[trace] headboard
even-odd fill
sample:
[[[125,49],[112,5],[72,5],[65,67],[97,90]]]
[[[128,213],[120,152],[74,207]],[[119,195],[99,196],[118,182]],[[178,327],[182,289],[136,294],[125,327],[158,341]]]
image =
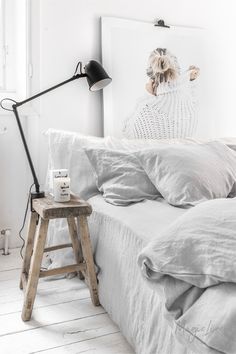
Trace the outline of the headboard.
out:
[[[194,65],[200,68],[201,72],[200,79],[200,98],[201,106],[198,114],[200,119],[206,118],[205,105],[207,105],[207,98],[205,90],[207,78],[205,74],[204,33],[203,29],[172,26],[169,28],[158,27],[151,23],[108,17],[101,18],[102,26],[102,63],[113,80],[111,84],[103,91],[104,115],[104,136],[111,135],[119,138],[122,137],[122,129],[125,121],[134,108],[139,98],[142,98],[145,93],[145,85],[147,81],[146,71],[148,58],[151,52],[156,48],[167,48],[176,56],[183,71],[188,69],[190,65]]]

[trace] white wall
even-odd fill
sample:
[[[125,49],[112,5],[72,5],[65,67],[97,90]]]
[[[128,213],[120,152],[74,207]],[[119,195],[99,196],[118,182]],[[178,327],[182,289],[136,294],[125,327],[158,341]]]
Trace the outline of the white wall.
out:
[[[30,180],[29,179],[29,170],[20,137],[15,118],[11,112],[7,112],[0,109],[0,183],[1,187],[0,202],[0,230],[11,228],[10,247],[21,244],[18,233],[22,223],[26,205]],[[6,31],[11,33],[6,36],[6,42],[9,46],[9,54],[7,57],[6,73],[11,75],[6,89],[10,90],[7,94],[0,91],[0,98],[9,97],[20,100],[26,96],[26,43],[26,0],[12,0],[7,2],[6,13]],[[27,123],[25,117],[21,114],[22,125],[27,135]],[[3,237],[0,237],[0,250],[3,246]],[[12,44],[16,41],[16,47]]]
[[[26,159],[24,153],[23,146],[20,140],[20,136],[15,119],[12,113],[4,116],[0,116],[0,184],[1,188],[0,207],[0,230],[10,228],[11,232],[10,247],[21,244],[20,240],[18,236],[18,232],[22,224],[27,199],[28,187],[28,174],[29,172]],[[27,130],[25,118],[22,116],[22,127]],[[3,239],[1,236],[0,241],[0,248],[3,248]]]
[[[219,136],[236,134],[236,125],[232,124],[233,98],[230,105],[228,88],[226,91],[228,76],[224,75],[228,69],[228,54],[225,54],[225,43],[230,42],[231,28],[233,22],[233,0],[225,2],[210,0],[206,1],[180,0],[167,0],[163,1],[153,0],[146,1],[124,0],[117,1],[113,0],[89,0],[85,2],[81,0],[49,0],[45,1],[33,1],[33,5],[40,6],[35,15],[40,14],[39,32],[40,36],[40,54],[34,62],[34,68],[41,73],[34,82],[38,83],[38,89],[42,89],[70,77],[78,60],[82,60],[84,64],[91,58],[101,60],[101,45],[100,16],[111,16],[150,21],[156,18],[163,18],[169,24],[192,26],[199,26],[208,29],[209,48],[208,49],[209,71],[212,71],[212,83],[209,81],[209,90],[212,90],[212,99],[209,103],[211,114],[206,119],[211,121],[212,129],[205,135],[214,136]],[[69,130],[73,130],[88,134],[101,135],[103,131],[102,122],[102,93],[92,93],[88,91],[86,80],[81,80],[69,84],[41,98],[39,129],[37,134],[50,127]],[[41,181],[43,181],[46,167],[46,153],[43,147],[45,141],[40,137],[39,167],[41,175]],[[219,23],[223,17],[225,24]]]
[[[229,135],[236,135],[234,92],[235,73],[234,69],[234,57],[236,46],[233,39],[234,13],[234,1],[197,0],[138,0],[85,0],[31,0],[31,41],[32,49],[31,58],[33,65],[33,76],[30,83],[31,94],[51,86],[73,75],[74,69],[78,59],[85,63],[90,59],[101,60],[101,50],[100,17],[105,15],[152,22],[156,18],[163,18],[169,24],[189,26],[199,26],[209,29],[209,68],[212,72],[212,83],[209,83],[209,90],[212,90],[212,100],[209,104],[212,110],[211,117],[205,117],[213,122],[210,135],[224,136]],[[30,145],[33,150],[33,157],[40,174],[41,183],[44,182],[47,160],[47,152],[46,141],[41,132],[51,127],[68,130],[73,130],[83,133],[101,136],[103,131],[102,120],[102,93],[92,93],[88,91],[86,80],[82,80],[71,83],[43,97],[39,101],[34,103],[34,108],[40,117],[29,117],[27,122],[29,135]],[[15,182],[12,177],[11,186]],[[22,150],[20,156],[24,159]]]

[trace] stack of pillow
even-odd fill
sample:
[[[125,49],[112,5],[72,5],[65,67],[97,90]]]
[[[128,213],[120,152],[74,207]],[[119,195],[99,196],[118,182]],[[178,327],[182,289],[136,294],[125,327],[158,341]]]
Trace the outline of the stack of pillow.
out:
[[[101,192],[106,201],[112,204],[125,206],[135,202],[139,202],[145,199],[151,199],[164,198],[170,205],[188,207],[210,199],[232,197],[236,197],[236,152],[220,141],[199,142],[192,139],[176,140],[139,140],[117,139],[113,137],[104,138],[85,136],[79,134],[54,130],[49,130],[47,134],[49,138],[49,169],[68,168],[71,179],[71,191],[85,199]]]

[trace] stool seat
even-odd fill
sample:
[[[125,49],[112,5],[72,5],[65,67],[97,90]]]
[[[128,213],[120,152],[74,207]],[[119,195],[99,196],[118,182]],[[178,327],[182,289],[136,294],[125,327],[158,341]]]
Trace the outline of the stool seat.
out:
[[[90,204],[79,198],[73,196],[69,202],[58,203],[53,200],[52,196],[48,196],[43,198],[33,200],[29,226],[20,280],[20,288],[24,290],[24,303],[22,313],[22,317],[23,321],[28,321],[31,317],[34,302],[37,290],[38,281],[40,277],[44,277],[72,272],[77,272],[80,279],[85,279],[90,291],[91,300],[96,307],[99,303],[97,281],[87,220],[87,218],[92,212],[92,208]],[[69,234],[71,239],[71,243],[54,245],[50,247],[45,247],[49,222],[52,219],[58,218],[66,218],[68,226]],[[72,247],[74,252],[75,259],[75,263],[69,265],[48,270],[42,270],[41,265],[44,253],[55,251],[68,247]]]
[[[65,218],[70,217],[76,217],[80,215],[90,215],[92,212],[92,208],[90,204],[81,199],[77,197],[72,197],[70,201],[61,203],[54,201],[52,196],[46,196],[48,197],[33,200],[33,208],[42,218],[47,219]]]

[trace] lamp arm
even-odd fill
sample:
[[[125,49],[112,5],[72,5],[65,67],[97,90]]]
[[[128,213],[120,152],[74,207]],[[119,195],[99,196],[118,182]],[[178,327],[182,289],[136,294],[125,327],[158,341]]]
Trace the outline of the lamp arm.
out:
[[[16,101],[15,106],[18,107],[41,96],[53,90],[70,82],[80,78],[83,77],[87,77],[87,74],[80,73],[80,74],[73,75],[71,78],[64,81],[43,91],[22,101],[21,102],[17,102]]]

